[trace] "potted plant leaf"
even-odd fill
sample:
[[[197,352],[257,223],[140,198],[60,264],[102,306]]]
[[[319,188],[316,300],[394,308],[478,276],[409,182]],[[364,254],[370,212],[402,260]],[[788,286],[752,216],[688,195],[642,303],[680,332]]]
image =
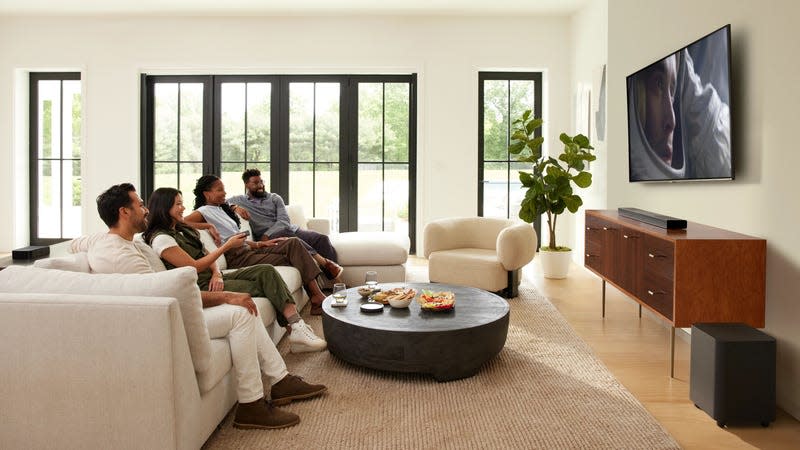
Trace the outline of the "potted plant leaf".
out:
[[[566,278],[571,256],[571,248],[557,245],[556,230],[558,216],[566,210],[574,214],[583,204],[581,197],[574,193],[573,187],[586,188],[592,184],[592,174],[586,171],[586,163],[597,159],[591,152],[594,148],[590,144],[588,138],[581,134],[571,136],[561,132],[560,139],[564,146],[563,151],[556,157],[543,157],[541,149],[543,137],[536,135],[536,129],[541,127],[543,119],[534,117],[531,110],[526,110],[520,118],[514,121],[508,151],[517,157],[518,162],[532,163],[532,171],[519,171],[519,178],[522,184],[522,189],[526,189],[525,196],[521,203],[519,217],[527,223],[531,223],[542,214],[546,214],[549,233],[549,244],[540,248],[544,276],[548,278]]]

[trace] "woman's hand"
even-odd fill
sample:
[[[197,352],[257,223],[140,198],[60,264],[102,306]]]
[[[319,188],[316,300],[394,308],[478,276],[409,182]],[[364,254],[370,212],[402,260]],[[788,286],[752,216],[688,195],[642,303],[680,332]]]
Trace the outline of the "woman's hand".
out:
[[[235,248],[243,246],[245,241],[246,236],[242,233],[237,233],[229,238],[221,248],[222,248],[226,251],[232,248]]]
[[[224,281],[220,272],[215,272],[212,276],[209,282],[208,290],[212,292],[217,291],[224,291]]]
[[[245,293],[230,292],[226,292],[225,298],[225,302],[229,304],[241,306],[247,309],[252,315],[258,316],[258,311],[256,306],[250,295]]]

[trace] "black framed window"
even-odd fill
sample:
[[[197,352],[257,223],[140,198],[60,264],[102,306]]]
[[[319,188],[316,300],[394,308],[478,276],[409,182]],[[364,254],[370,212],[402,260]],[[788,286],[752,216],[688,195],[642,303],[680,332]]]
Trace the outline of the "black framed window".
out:
[[[81,193],[82,189],[81,166],[82,133],[81,128],[82,102],[80,73],[48,73],[36,72],[30,74],[29,81],[29,151],[30,209],[30,242],[34,245],[49,245],[79,236],[81,232]]]
[[[513,121],[519,118],[525,110],[531,109],[536,117],[542,117],[542,72],[479,72],[479,110],[478,189],[478,215],[487,217],[516,218],[524,195],[518,176],[518,170],[531,170],[528,164],[518,162],[508,154],[508,148]],[[538,235],[540,232],[539,220],[534,224]],[[539,128],[537,135],[542,134]]]
[[[145,119],[143,130],[143,141],[148,143],[148,151],[144,152],[142,160],[142,197],[146,199],[150,192],[156,188],[165,186],[177,188],[190,197],[196,181],[203,173],[210,173],[212,169],[211,154],[211,98],[209,94],[211,87],[211,76],[158,76],[147,78],[144,91],[145,97],[143,103],[148,109],[148,115]]]
[[[244,191],[241,175],[246,168],[256,167],[260,169],[264,180],[271,185],[273,150],[276,146],[273,142],[274,115],[272,111],[277,111],[277,95],[273,95],[273,90],[277,83],[277,78],[268,76],[228,76],[214,78],[214,142],[212,154],[212,168],[209,172],[219,174],[230,194],[238,194]]]
[[[408,233],[414,247],[416,140],[416,75],[406,75],[273,75],[143,76],[142,132],[143,152],[142,160],[143,192],[164,185],[179,186],[185,193],[198,177],[197,171],[219,174],[231,195],[243,192],[241,173],[245,168],[258,167],[270,191],[280,194],[286,202],[302,204],[307,216],[329,218],[335,231],[380,230]],[[202,92],[203,102],[192,96],[192,107],[188,111],[183,91]],[[202,103],[203,121],[194,115]],[[201,122],[203,131],[196,131]]]
[[[357,130],[356,140],[357,156],[357,180],[358,184],[357,209],[358,229],[368,231],[394,231],[408,233],[414,228],[413,217],[409,215],[412,199],[416,197],[415,180],[416,153],[413,146],[416,140],[414,127],[409,124],[416,114],[412,91],[416,86],[402,79],[372,79],[365,77],[357,80],[356,102]]]

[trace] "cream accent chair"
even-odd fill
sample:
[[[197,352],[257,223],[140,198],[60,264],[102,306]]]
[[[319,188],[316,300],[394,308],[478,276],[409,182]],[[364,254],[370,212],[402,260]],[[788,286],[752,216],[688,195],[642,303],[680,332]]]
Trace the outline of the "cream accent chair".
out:
[[[520,223],[506,219],[476,217],[440,219],[429,223],[424,227],[424,255],[429,261],[429,281],[470,286],[501,294],[507,298],[515,297],[518,293],[518,286],[521,280],[520,269],[531,261],[535,254],[537,243],[537,235],[531,224]]]

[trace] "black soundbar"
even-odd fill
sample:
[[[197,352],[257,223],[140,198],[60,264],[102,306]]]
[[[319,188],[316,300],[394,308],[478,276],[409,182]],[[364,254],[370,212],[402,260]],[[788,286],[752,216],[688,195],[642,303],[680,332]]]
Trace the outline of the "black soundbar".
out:
[[[50,252],[50,246],[29,246],[27,247],[20,248],[12,251],[12,260],[33,260],[49,256]]]
[[[670,229],[685,229],[687,226],[687,221],[683,219],[680,219],[655,213],[635,208],[624,208],[620,207],[618,210],[618,215],[628,218],[663,228]]]

